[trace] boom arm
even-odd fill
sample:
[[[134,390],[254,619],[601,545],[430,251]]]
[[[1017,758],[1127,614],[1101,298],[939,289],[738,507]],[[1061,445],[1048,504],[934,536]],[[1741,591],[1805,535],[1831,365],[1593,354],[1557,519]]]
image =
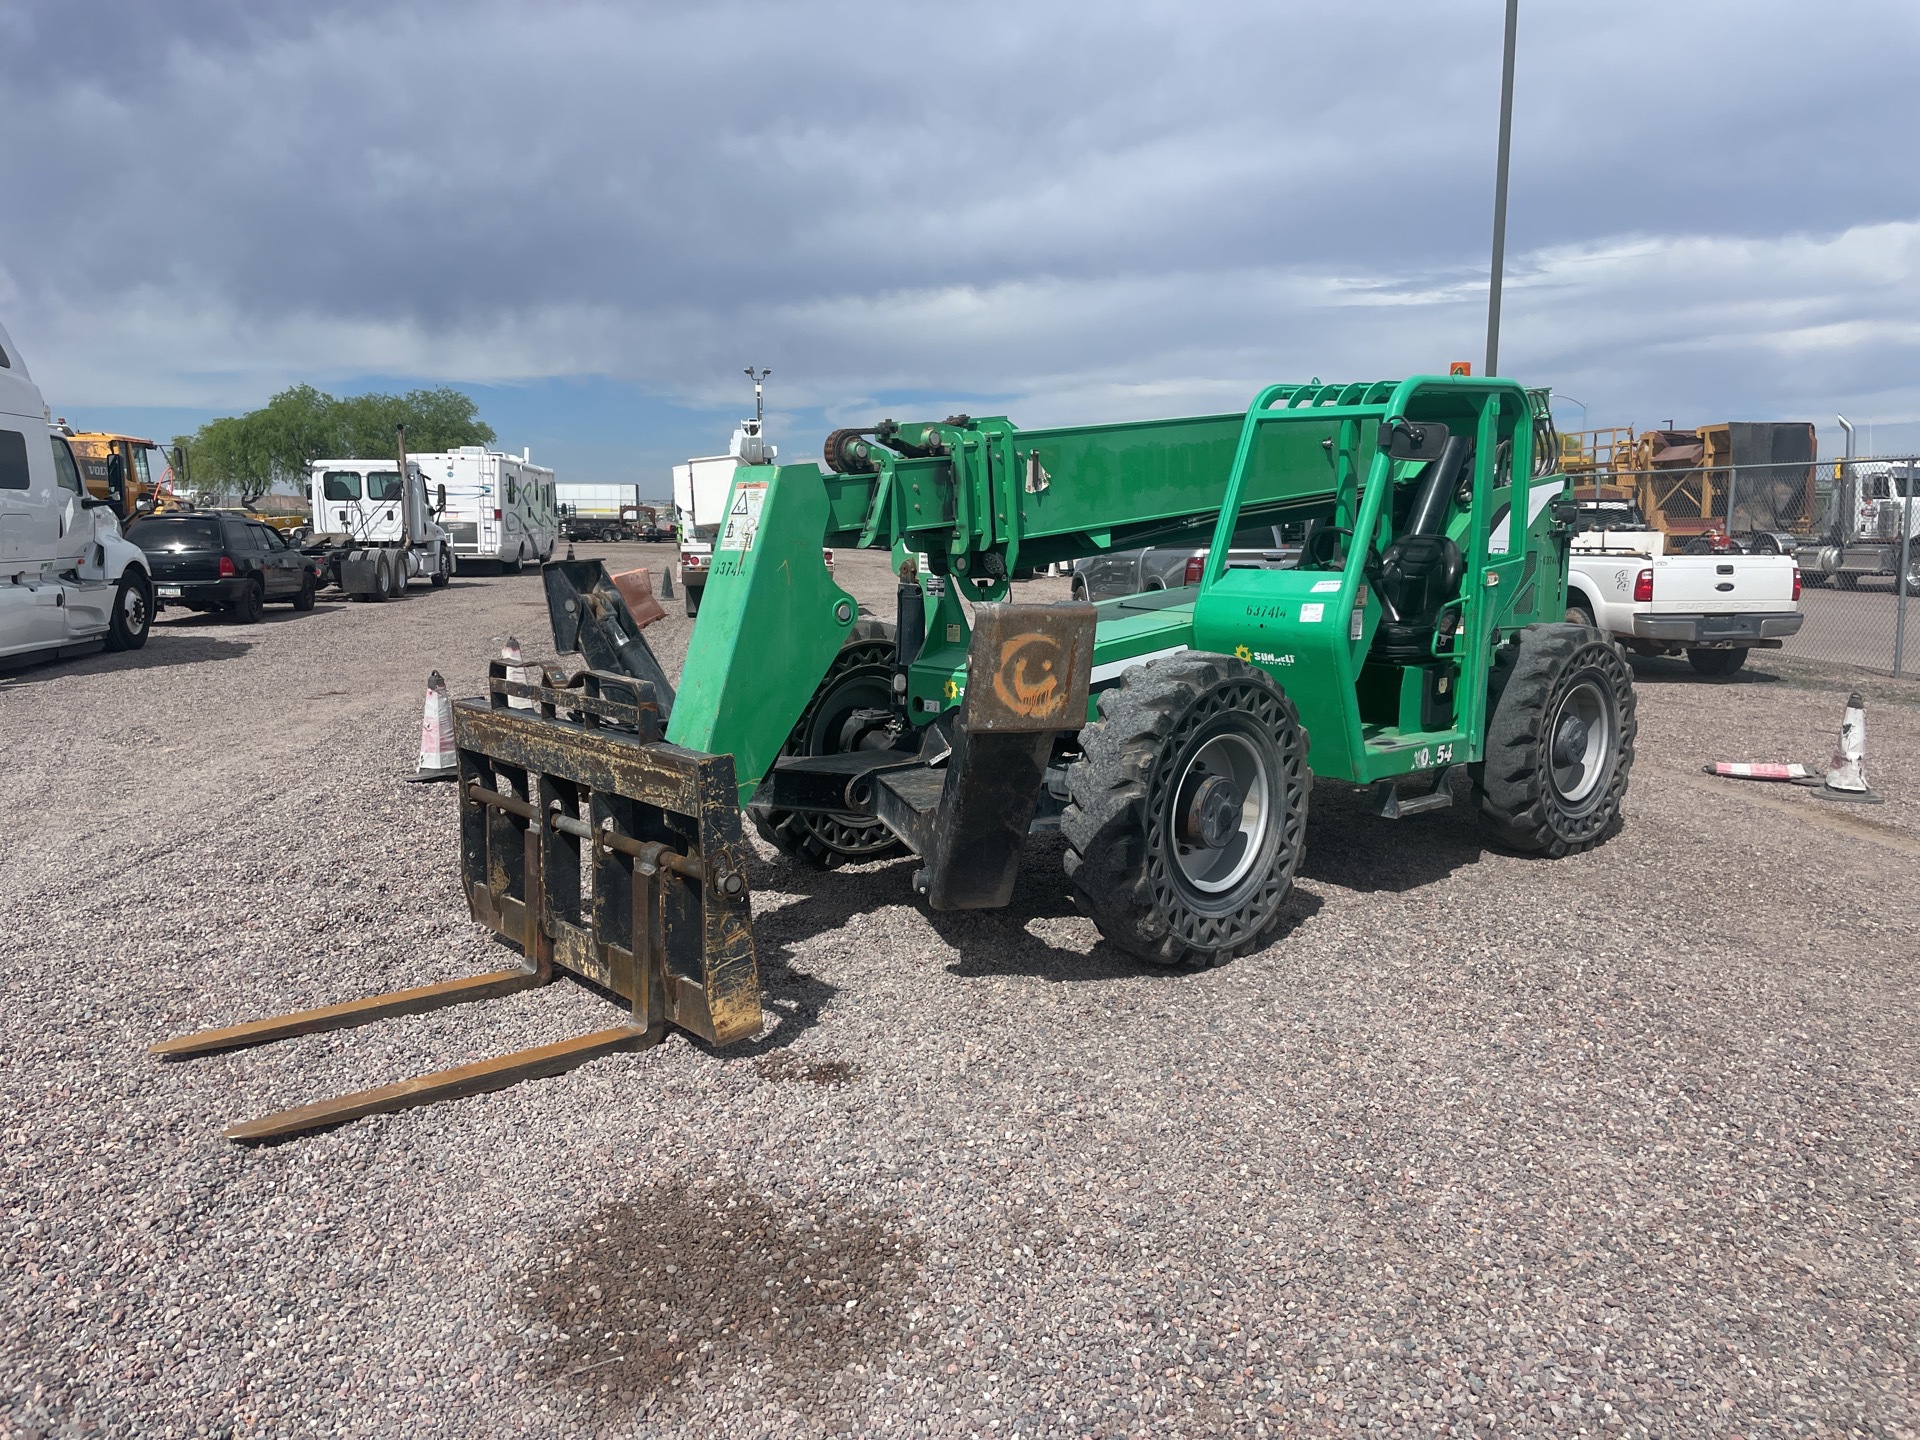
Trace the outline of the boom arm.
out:
[[[856,619],[857,607],[820,563],[818,545],[891,549],[897,565],[916,552],[927,555],[925,644],[914,661],[905,712],[918,725],[958,703],[971,627],[962,601],[1001,601],[1018,570],[1156,542],[1212,545],[1202,593],[1219,582],[1232,535],[1240,524],[1318,519],[1355,536],[1345,549],[1343,594],[1377,617],[1379,600],[1367,598],[1366,570],[1398,530],[1394,502],[1423,461],[1392,456],[1380,446],[1391,422],[1438,426],[1476,442],[1470,504],[1453,515],[1452,526],[1475,567],[1518,562],[1528,547],[1519,537],[1532,521],[1524,484],[1533,459],[1532,413],[1525,390],[1508,380],[1418,376],[1394,383],[1269,385],[1246,413],[1025,431],[1000,416],[881,426],[830,436],[826,476],[812,466],[744,467],[737,471],[668,737],[680,745],[734,755],[744,799],[767,771]],[[1487,537],[1501,499],[1522,515],[1506,550],[1489,553]],[[1516,598],[1510,589],[1493,604],[1469,601],[1485,633]],[[1102,640],[1127,648],[1121,629],[1102,626]]]

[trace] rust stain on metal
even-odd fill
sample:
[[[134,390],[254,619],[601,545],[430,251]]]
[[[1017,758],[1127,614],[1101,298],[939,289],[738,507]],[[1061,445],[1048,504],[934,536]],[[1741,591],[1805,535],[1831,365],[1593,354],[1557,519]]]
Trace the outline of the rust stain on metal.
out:
[[[639,568],[609,575],[611,580],[625,602],[635,624],[642,628],[666,616],[666,611],[655,596],[650,573],[646,568]]]
[[[1090,678],[1096,613],[1092,605],[1007,605],[980,606],[975,616],[975,642],[970,652],[967,693],[969,729],[980,732],[1034,732],[1077,727],[1085,711]]]

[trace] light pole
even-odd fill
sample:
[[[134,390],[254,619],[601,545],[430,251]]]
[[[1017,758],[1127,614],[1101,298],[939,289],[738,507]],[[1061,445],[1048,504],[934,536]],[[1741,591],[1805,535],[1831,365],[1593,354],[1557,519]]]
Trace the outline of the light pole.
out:
[[[1518,0],[1507,0],[1498,149],[1485,372],[1490,377],[1497,373],[1499,332],[1503,275],[1516,32]]]
[[[763,421],[763,382],[771,373],[770,367],[756,371],[754,367],[750,366],[743,371],[754,384],[756,407],[756,423]]]
[[[1588,417],[1588,406],[1576,398],[1556,390],[1549,393],[1554,397],[1579,406],[1582,410],[1582,430],[1588,429],[1585,423]]]

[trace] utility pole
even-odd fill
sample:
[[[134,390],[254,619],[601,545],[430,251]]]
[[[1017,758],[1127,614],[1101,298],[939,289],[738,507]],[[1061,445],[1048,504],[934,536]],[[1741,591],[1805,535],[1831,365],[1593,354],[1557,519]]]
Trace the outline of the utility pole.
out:
[[[1506,0],[1505,32],[1489,301],[1485,373],[1489,378],[1497,373],[1505,239],[1518,0]]]

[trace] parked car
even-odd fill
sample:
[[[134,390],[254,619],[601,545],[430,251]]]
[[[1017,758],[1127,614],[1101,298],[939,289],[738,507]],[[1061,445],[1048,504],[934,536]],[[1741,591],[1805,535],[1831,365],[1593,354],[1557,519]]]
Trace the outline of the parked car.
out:
[[[289,602],[296,611],[312,610],[322,579],[323,562],[303,553],[268,526],[237,511],[194,511],[166,512],[140,518],[129,527],[126,537],[146,554],[153,576],[157,611],[173,604],[201,612],[222,611],[237,623],[256,623],[266,602]]]
[[[1139,593],[1172,589],[1198,584],[1209,548],[1181,547],[1157,547],[1105,553],[1075,561],[1070,591],[1075,600],[1098,601]],[[1227,562],[1228,568],[1293,569],[1301,552],[1298,544],[1288,544],[1284,527],[1258,524],[1236,530]]]

